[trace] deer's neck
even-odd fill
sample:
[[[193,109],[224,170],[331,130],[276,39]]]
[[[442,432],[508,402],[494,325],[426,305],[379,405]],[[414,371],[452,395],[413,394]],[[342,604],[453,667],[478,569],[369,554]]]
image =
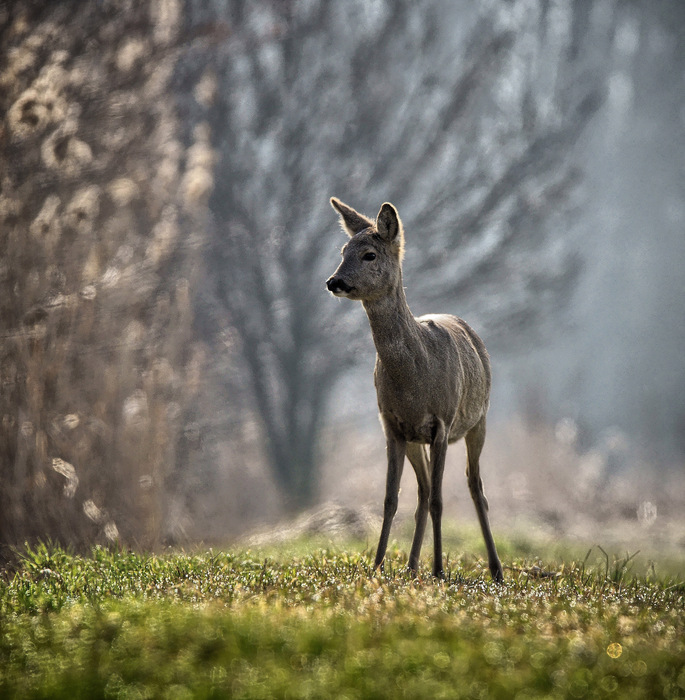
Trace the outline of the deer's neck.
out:
[[[397,373],[402,376],[414,366],[414,360],[419,350],[420,341],[419,325],[409,309],[400,279],[400,284],[387,296],[377,300],[362,302],[369,320],[372,334],[378,357],[386,369],[392,374]]]

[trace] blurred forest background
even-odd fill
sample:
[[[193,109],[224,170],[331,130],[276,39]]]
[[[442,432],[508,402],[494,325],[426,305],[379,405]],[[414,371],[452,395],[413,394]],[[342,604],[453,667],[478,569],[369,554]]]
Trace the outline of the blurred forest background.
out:
[[[483,467],[494,530],[521,527],[593,538],[612,530],[684,546],[681,511],[685,493],[685,4],[678,0],[425,0],[192,0],[0,1],[0,547],[48,538],[82,548],[96,541],[143,548],[197,541],[224,541],[326,502],[349,524],[381,510],[386,458],[372,384],[374,352],[363,309],[328,296],[323,283],[336,267],[344,239],[327,199],[333,194],[372,216],[386,199],[396,204],[407,229],[405,284],[413,313],[450,312],[466,318],[483,337],[493,359],[494,388]],[[448,455],[445,513],[465,520],[473,516],[463,473],[463,449],[455,446]],[[405,476],[405,514],[413,507],[415,485]]]

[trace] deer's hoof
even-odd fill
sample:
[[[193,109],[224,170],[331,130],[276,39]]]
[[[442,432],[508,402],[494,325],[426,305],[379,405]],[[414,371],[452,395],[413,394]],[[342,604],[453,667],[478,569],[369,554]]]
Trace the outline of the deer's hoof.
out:
[[[500,562],[497,562],[496,564],[490,567],[491,575],[493,580],[497,583],[502,583],[504,580],[503,570]]]

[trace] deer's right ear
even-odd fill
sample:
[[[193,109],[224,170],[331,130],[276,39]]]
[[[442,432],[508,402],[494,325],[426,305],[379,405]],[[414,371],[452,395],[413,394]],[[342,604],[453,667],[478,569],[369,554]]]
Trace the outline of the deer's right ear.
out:
[[[364,230],[373,226],[373,222],[369,219],[343,203],[335,197],[331,197],[330,202],[333,207],[339,214],[342,227],[345,232],[351,237]]]

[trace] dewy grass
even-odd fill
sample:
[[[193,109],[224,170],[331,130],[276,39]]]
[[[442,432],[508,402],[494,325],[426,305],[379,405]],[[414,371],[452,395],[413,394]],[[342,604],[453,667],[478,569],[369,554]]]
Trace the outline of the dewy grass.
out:
[[[88,557],[74,556],[56,547],[41,546],[26,552],[16,572],[0,581],[0,697],[152,697],[319,698],[323,697],[570,698],[685,698],[685,586],[681,580],[632,571],[630,555],[605,559],[596,549],[586,558],[546,564],[510,556],[504,585],[492,584],[484,562],[450,559],[445,583],[432,580],[427,560],[416,580],[405,573],[406,553],[392,549],[383,574],[373,575],[369,552],[339,545],[302,554],[303,542],[291,548],[234,552],[177,553],[160,556],[118,553],[98,548]]]

